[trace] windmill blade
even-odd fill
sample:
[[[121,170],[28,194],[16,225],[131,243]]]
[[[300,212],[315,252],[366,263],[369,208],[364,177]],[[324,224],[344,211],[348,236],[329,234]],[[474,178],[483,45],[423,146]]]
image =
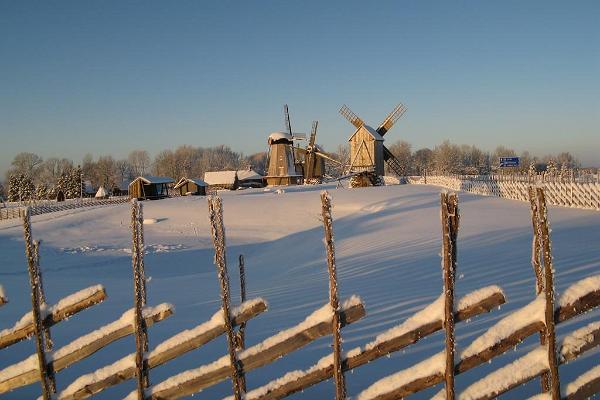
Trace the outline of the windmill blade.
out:
[[[382,137],[388,131],[389,131],[394,124],[407,110],[405,106],[400,102],[394,109],[384,120],[381,124],[376,130]]]
[[[307,149],[313,149],[313,148],[315,144],[317,129],[318,125],[318,121],[313,121],[311,133]]]
[[[354,112],[352,112],[348,106],[344,104],[339,111],[342,116],[343,116],[351,123],[357,128],[359,128],[363,126],[364,125],[364,121],[357,116]]]
[[[291,135],[292,135],[292,131],[289,113],[288,106],[286,103],[284,106],[285,128],[289,131],[287,132]]]
[[[340,161],[336,160],[333,158],[328,156],[323,153],[316,151],[315,150],[314,154],[325,159],[338,164],[341,165],[343,165]]]
[[[394,171],[398,177],[402,177],[404,176],[403,169],[399,161],[393,154],[386,146],[383,146],[384,154],[384,159],[392,171]]]

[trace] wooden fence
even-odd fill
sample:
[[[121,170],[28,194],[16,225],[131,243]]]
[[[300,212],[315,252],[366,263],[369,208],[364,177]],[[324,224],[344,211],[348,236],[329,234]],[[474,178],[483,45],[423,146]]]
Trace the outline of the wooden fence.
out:
[[[512,178],[500,178],[500,176],[486,177],[476,176],[424,176],[422,177],[408,177],[407,182],[414,184],[429,184],[446,187],[452,190],[468,192],[481,195],[494,196],[523,201],[529,201],[528,192],[529,183],[525,180],[516,180]],[[600,210],[600,183],[584,183],[552,181],[540,181],[535,184],[545,189],[545,193],[548,204],[583,209]]]
[[[129,198],[126,196],[120,196],[107,199],[81,199],[76,201],[58,202],[40,202],[27,207],[17,206],[13,206],[4,208],[0,208],[0,220],[18,218],[24,218],[26,208],[29,208],[30,216],[39,215],[47,213],[62,211],[86,207],[117,204],[128,202]]]
[[[494,310],[507,301],[502,289],[496,286],[480,288],[458,299],[454,297],[460,217],[457,194],[441,194],[442,279],[443,291],[437,300],[398,325],[381,333],[363,346],[343,351],[342,328],[365,317],[365,309],[358,295],[339,301],[330,196],[325,192],[321,197],[327,267],[329,274],[329,302],[295,325],[247,348],[243,331],[247,321],[266,311],[267,303],[262,299],[245,300],[244,259],[239,257],[242,299],[238,307],[232,305],[221,200],[217,197],[209,197],[209,216],[215,254],[216,271],[221,293],[221,307],[211,319],[174,335],[151,349],[148,345],[149,327],[173,314],[172,305],[147,306],[144,267],[144,243],[142,205],[134,200],[131,209],[132,249],[133,307],[116,320],[58,349],[53,349],[50,326],[105,299],[105,290],[100,286],[90,287],[61,300],[57,305],[46,307],[39,256],[39,244],[32,239],[29,209],[23,216],[26,248],[32,293],[32,311],[9,329],[0,332],[0,349],[29,337],[35,338],[36,352],[29,358],[0,370],[0,394],[40,381],[43,399],[84,399],[127,380],[136,379],[137,387],[126,399],[175,399],[191,395],[224,380],[231,380],[233,399],[280,399],[332,378],[336,399],[346,399],[346,372],[418,343],[423,338],[441,330],[445,332],[444,351],[372,384],[355,396],[360,400],[401,398],[439,384],[444,386],[434,398],[485,399],[493,398],[540,376],[542,392],[538,399],[579,399],[600,392],[600,366],[595,367],[572,383],[560,385],[559,366],[600,345],[600,321],[596,321],[567,335],[559,344],[556,340],[554,326],[570,320],[600,305],[600,275],[591,276],[574,284],[555,300],[550,231],[546,209],[545,189],[528,190],[532,216],[532,266],[536,280],[531,303],[501,319],[462,351],[455,349],[455,324]],[[318,338],[332,336],[332,352],[305,371],[291,371],[263,386],[247,390],[245,374],[300,349]],[[136,335],[133,353],[83,376],[63,387],[57,384],[56,374],[126,335]],[[211,341],[221,335],[227,337],[227,352],[217,360],[177,374],[158,383],[151,382],[151,370]],[[461,375],[505,353],[531,335],[540,335],[540,345],[515,361],[482,378],[460,393],[456,393],[455,382]]]

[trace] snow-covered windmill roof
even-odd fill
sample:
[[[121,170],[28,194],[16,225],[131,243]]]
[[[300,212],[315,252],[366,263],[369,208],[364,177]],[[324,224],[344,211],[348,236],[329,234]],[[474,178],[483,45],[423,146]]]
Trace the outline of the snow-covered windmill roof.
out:
[[[212,172],[205,172],[204,178],[204,182],[205,182],[209,185],[217,185],[230,184],[234,184],[237,176],[237,171],[214,171]]]
[[[138,178],[148,184],[162,184],[171,183],[175,181],[171,178],[167,177],[153,176],[146,175]]]
[[[366,125],[363,125],[355,131],[355,132],[349,139],[350,142],[352,139],[359,131],[364,129],[366,131],[377,141],[384,141],[384,139],[376,130],[369,126],[365,124]]]
[[[264,177],[252,169],[248,169],[246,170],[238,170],[237,173],[238,178],[240,181],[249,180],[260,180]]]
[[[206,182],[199,178],[190,178],[182,177],[177,183],[174,187],[174,189],[177,189],[184,185],[186,182],[190,182],[194,183],[198,186],[208,186]]]
[[[293,140],[293,136],[286,132],[274,132],[269,135],[269,142],[276,141],[284,139],[287,140],[291,141]]]

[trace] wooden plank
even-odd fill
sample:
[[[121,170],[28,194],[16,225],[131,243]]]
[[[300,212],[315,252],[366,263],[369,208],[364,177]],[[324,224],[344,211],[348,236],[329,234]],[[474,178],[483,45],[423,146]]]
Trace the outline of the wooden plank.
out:
[[[344,371],[348,371],[395,352],[415,343],[421,339],[442,329],[442,320],[427,324],[394,338],[387,340],[369,348],[361,348],[360,352],[344,359],[342,365]],[[253,399],[280,399],[288,396],[293,393],[301,391],[313,385],[331,378],[333,374],[333,367],[331,365],[305,372],[296,379],[276,387],[271,388],[265,393],[255,397],[248,394]],[[492,310],[505,303],[506,299],[501,292],[495,292],[489,296],[473,304],[458,310],[455,314],[455,322],[466,320],[478,315]],[[437,384],[443,380],[443,375],[440,375]]]
[[[60,371],[93,354],[102,348],[119,339],[125,337],[134,333],[133,323],[123,327],[84,345],[53,360],[48,360],[48,364],[56,371]],[[4,380],[0,380],[0,393],[4,393],[33,383],[39,381],[39,373],[37,367],[33,366],[20,374]],[[146,323],[150,326],[170,316],[173,312],[171,308],[161,309],[145,317]],[[61,354],[59,349],[56,353]],[[95,332],[90,333],[95,335]]]
[[[575,391],[567,396],[565,400],[583,400],[587,399],[592,398],[595,394],[600,393],[600,376],[590,380],[580,387]]]
[[[200,331],[195,335],[180,341],[177,344],[160,351],[152,351],[148,353],[147,364],[150,369],[157,367],[186,353],[200,347],[225,333],[225,327],[223,323],[213,328]],[[111,374],[103,378],[94,380],[94,382],[83,386],[70,395],[59,394],[58,399],[81,399],[89,397],[105,389],[135,377],[135,367],[126,366],[119,369],[114,369]],[[238,325],[247,321],[264,312],[267,308],[266,301],[259,299],[251,302],[252,306],[243,308],[240,312],[234,313],[232,320],[233,325]],[[129,357],[133,357],[132,353]]]
[[[77,301],[60,307],[52,306],[52,312],[44,318],[43,323],[44,327],[50,327],[81,311],[101,302],[106,298],[106,293],[103,287],[98,286],[97,289],[92,292],[87,296]],[[30,337],[34,332],[33,322],[29,322],[21,327],[5,333],[0,333],[0,349],[4,348]]]
[[[320,337],[332,334],[331,321],[324,321],[292,335],[277,343],[269,344],[255,354],[252,347],[239,354],[240,363],[246,372],[268,364],[304,346]],[[149,399],[175,399],[191,395],[205,388],[213,385],[227,378],[230,373],[230,367],[227,362],[226,365],[218,365],[214,368],[203,368],[206,372],[192,375],[175,386],[169,386],[163,389],[156,389],[158,385],[150,389]],[[361,302],[339,312],[343,326],[352,323],[363,317],[366,313]]]

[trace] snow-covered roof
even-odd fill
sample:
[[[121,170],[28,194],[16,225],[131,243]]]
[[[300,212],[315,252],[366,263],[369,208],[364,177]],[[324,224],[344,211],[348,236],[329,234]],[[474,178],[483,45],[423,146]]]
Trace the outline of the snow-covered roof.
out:
[[[121,191],[125,191],[129,189],[128,188],[131,182],[132,181],[128,179],[124,179],[120,184],[117,184],[113,187],[116,187],[120,189]]]
[[[283,139],[291,141],[293,140],[293,136],[286,132],[274,132],[269,135],[269,142],[274,141],[282,140]]]
[[[100,187],[96,193],[95,196],[97,198],[105,197],[108,196],[108,192],[106,190],[103,186],[100,186]]]
[[[190,182],[195,184],[198,186],[207,186],[207,183],[202,180],[203,179],[197,178],[190,178],[182,177],[177,183],[174,187],[174,189],[177,189],[184,185],[186,182]]]
[[[359,131],[364,130],[368,132],[376,141],[384,141],[384,139],[376,130],[369,126],[365,124],[366,125],[363,125],[355,131],[355,133],[349,138],[349,142]]]
[[[237,171],[215,171],[211,172],[205,172],[204,178],[204,182],[210,185],[234,184],[237,176]]]
[[[257,172],[251,169],[246,169],[248,170],[238,170],[237,172],[238,180],[242,181],[247,180],[260,180],[264,177]]]
[[[84,188],[84,193],[89,194],[94,194],[96,191],[93,186],[91,182],[92,181],[87,180],[83,182]]]
[[[140,179],[143,181],[148,184],[162,184],[171,183],[175,181],[171,178],[167,177],[153,176],[146,175],[144,176],[139,177],[136,179]]]

